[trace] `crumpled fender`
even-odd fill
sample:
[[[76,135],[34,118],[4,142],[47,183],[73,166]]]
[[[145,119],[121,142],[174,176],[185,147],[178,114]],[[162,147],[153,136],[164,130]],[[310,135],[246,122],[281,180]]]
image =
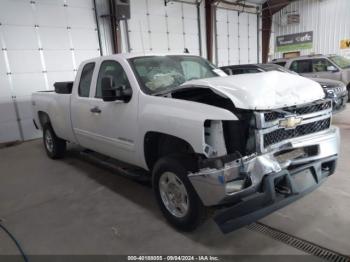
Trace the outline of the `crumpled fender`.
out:
[[[190,144],[195,152],[203,155],[205,142],[204,137],[204,124],[205,120],[238,120],[238,118],[231,112],[225,109],[200,103],[164,97],[152,96],[142,94],[142,99],[140,99],[139,111],[140,131],[140,139],[139,144],[141,148],[140,152],[144,152],[143,144],[143,140],[147,132],[158,132],[174,136],[184,140]]]

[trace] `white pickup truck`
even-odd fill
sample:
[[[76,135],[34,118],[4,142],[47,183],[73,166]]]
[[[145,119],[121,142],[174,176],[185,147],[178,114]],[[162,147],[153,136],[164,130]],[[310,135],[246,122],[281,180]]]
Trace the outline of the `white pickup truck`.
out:
[[[331,124],[332,101],[324,100],[324,92],[316,82],[296,75],[274,72],[232,76],[228,76],[203,58],[189,55],[143,55],[119,54],[87,60],[81,64],[74,82],[55,83],[55,91],[33,93],[34,124],[43,130],[43,141],[48,156],[52,158],[64,157],[67,142],[75,143],[100,154],[106,155],[146,171],[152,181],[155,195],[161,209],[168,221],[179,229],[192,230],[198,226],[210,208],[215,221],[223,232],[228,232],[254,221],[294,201],[319,186],[326,178],[334,173],[339,150],[339,130]]]

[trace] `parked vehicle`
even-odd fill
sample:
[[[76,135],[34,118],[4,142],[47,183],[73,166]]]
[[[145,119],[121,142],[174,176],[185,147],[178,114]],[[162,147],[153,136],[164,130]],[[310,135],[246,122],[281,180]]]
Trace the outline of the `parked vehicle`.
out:
[[[223,232],[228,232],[252,222],[296,200],[319,186],[326,178],[334,173],[339,150],[339,130],[331,124],[332,102],[323,99],[324,93],[317,83],[297,75],[274,72],[221,77],[225,73],[202,58],[189,55],[158,55],[140,56],[129,54],[120,54],[88,60],[81,64],[74,82],[56,83],[53,92],[35,92],[32,97],[35,122],[43,131],[43,142],[48,156],[52,158],[64,157],[67,142],[72,142],[94,151],[148,171],[157,202],[168,221],[181,230],[193,230],[202,222],[208,208],[215,210],[214,219]]]
[[[350,59],[337,55],[311,55],[307,56],[301,56],[296,58],[288,59],[275,59],[271,62],[285,67],[306,77],[317,78],[330,79],[337,80],[343,82],[346,86],[349,94],[350,92]]]
[[[348,92],[345,85],[340,81],[333,80],[329,79],[317,78],[309,78],[319,83],[323,89],[327,98],[332,100],[333,106],[333,113],[339,112],[345,109],[348,98]],[[277,71],[295,74],[297,73],[277,64],[245,64],[243,65],[234,65],[221,67],[221,69],[229,75],[243,74],[248,73],[257,73],[262,72]]]

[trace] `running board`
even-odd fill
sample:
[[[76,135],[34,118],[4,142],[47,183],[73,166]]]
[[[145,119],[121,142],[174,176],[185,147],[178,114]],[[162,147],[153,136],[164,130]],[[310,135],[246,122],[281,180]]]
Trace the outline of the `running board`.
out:
[[[140,168],[132,166],[96,152],[88,149],[84,149],[86,150],[80,151],[80,155],[85,159],[101,166],[119,174],[126,177],[130,178],[139,182],[149,182],[151,181],[151,177],[149,172]]]

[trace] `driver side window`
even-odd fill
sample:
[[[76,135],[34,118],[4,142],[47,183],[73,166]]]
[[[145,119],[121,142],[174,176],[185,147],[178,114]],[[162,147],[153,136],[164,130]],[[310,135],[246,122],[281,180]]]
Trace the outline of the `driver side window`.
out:
[[[314,59],[312,62],[313,73],[314,72],[326,72],[328,67],[333,65],[327,60],[325,59]]]
[[[126,74],[123,68],[118,62],[111,60],[109,61],[105,61],[101,64],[98,76],[95,97],[98,98],[102,98],[102,87],[101,85],[103,76],[104,77],[112,77],[113,81],[113,86],[116,88],[124,85],[125,89],[131,89],[131,86],[128,79]]]

